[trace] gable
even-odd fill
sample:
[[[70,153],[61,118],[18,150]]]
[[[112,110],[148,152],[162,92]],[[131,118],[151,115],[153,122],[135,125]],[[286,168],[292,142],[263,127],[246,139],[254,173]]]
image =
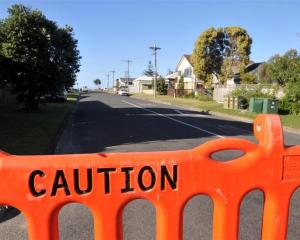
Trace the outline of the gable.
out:
[[[185,54],[187,55],[183,55],[178,63],[176,67],[176,71],[184,69],[190,67],[192,68],[193,67],[191,61],[191,55],[189,55]]]

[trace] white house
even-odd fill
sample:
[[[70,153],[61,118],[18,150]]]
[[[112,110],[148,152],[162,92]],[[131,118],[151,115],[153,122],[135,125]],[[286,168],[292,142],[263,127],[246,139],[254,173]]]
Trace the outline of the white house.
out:
[[[132,81],[133,85],[132,90],[133,91],[137,93],[147,92],[152,89],[153,79],[153,77],[144,75],[142,76],[137,78]]]
[[[184,78],[184,89],[194,91],[200,88],[201,88],[202,84],[200,80],[197,79],[194,73],[194,68],[191,59],[191,55],[188,55],[186,54],[182,56],[176,67],[177,77],[178,75],[177,79],[179,80],[182,75]],[[178,83],[179,81],[177,81],[176,85],[175,83],[175,88],[178,89]]]
[[[123,77],[116,79],[116,83],[117,82],[119,86],[128,85],[132,85],[132,83],[135,78],[132,78]]]

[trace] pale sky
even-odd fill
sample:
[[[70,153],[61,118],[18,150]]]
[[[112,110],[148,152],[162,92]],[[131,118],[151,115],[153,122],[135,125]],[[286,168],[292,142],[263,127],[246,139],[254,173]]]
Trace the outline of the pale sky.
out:
[[[220,1],[148,0],[133,0],[129,1],[113,0],[94,1],[72,0],[47,0],[25,1],[0,0],[0,18],[7,16],[7,8],[13,4],[19,3],[39,9],[50,19],[56,21],[60,26],[69,25],[73,27],[75,32],[75,37],[79,42],[78,47],[82,56],[80,73],[78,75],[78,86],[85,86],[94,88],[93,80],[99,77],[102,81],[102,88],[107,86],[107,74],[110,73],[110,86],[112,82],[112,70],[116,71],[115,78],[122,77],[127,69],[127,65],[123,60],[129,59],[133,61],[130,65],[130,77],[139,77],[147,67],[148,61],[154,60],[149,47],[155,43],[162,48],[158,54],[158,72],[164,76],[169,69],[174,70],[181,56],[192,52],[195,41],[202,31],[210,27],[240,26],[246,29],[253,40],[251,51],[251,60],[259,62],[268,60],[271,56],[277,53],[282,54],[290,48],[300,49],[300,1],[273,1],[269,0],[261,1]]]

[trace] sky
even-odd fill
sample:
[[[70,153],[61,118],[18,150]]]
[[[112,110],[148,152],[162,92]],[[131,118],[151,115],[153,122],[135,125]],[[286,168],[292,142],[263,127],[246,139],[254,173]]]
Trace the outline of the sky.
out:
[[[159,74],[164,75],[170,70],[174,70],[182,55],[192,53],[195,41],[202,31],[210,27],[240,26],[247,30],[253,40],[250,59],[256,62],[267,61],[273,54],[282,54],[291,48],[300,50],[300,1],[294,0],[237,0],[233,1],[212,0],[208,1],[194,0],[93,0],[44,0],[26,1],[0,0],[0,19],[7,17],[7,8],[14,4],[23,4],[42,11],[49,19],[56,21],[59,26],[68,25],[74,27],[75,37],[78,41],[78,48],[82,57],[80,71],[77,77],[77,87],[87,86],[94,89],[93,79],[101,78],[102,87],[107,87],[109,73],[109,88],[112,84],[112,70],[116,71],[115,78],[124,77],[127,70],[127,64],[124,60],[133,60],[130,64],[130,77],[140,77],[147,68],[149,60],[154,62],[154,57],[149,47],[155,44],[161,48],[158,52],[157,61]]]

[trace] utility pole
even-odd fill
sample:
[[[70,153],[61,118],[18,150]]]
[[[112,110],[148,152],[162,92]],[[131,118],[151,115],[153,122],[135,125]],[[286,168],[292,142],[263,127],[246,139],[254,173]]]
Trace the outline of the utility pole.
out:
[[[130,59],[126,60],[123,62],[127,62],[127,74],[128,72],[127,77],[127,87],[129,84],[129,76],[130,78],[129,70],[129,66],[132,61],[133,60],[128,60]]]
[[[161,48],[156,46],[156,44],[153,44],[155,45],[148,48],[154,51],[153,52],[153,53],[155,57],[155,64],[154,62],[155,66],[154,81],[154,98],[156,98],[156,94],[157,82],[157,50],[160,50]]]
[[[113,82],[112,86],[114,89],[114,75],[116,71],[114,70],[111,71],[113,75],[112,78],[113,78]]]
[[[110,76],[108,72],[107,77],[107,91],[109,87],[109,76]]]

